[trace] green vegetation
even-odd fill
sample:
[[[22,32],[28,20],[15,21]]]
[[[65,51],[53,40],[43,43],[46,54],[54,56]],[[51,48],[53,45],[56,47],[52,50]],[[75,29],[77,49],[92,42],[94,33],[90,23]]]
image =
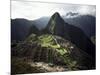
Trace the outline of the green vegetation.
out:
[[[59,53],[61,57],[64,61],[66,63],[66,67],[67,65],[70,71],[71,70],[75,69],[77,62],[73,60],[70,56],[70,49],[69,48],[65,48],[61,46],[56,42],[56,38],[53,36],[55,35],[45,34],[43,35],[42,35],[38,37],[37,38],[36,42],[40,44],[41,44],[42,47],[45,47],[54,49]],[[52,53],[50,50],[49,54],[49,58],[48,61],[49,59],[52,63],[52,58],[51,57]],[[32,40],[31,38],[30,40]]]
[[[25,41],[31,42],[31,43],[36,40],[36,34],[31,34]]]
[[[55,19],[54,17],[54,20],[51,21],[51,24],[50,29],[49,29],[52,34],[54,33],[54,28],[56,24]]]
[[[78,61],[76,61],[70,57],[70,54],[66,54],[68,55],[63,55],[61,56],[64,61],[65,62],[67,67],[68,67],[68,70],[77,70],[78,65],[77,62]]]
[[[18,51],[14,53],[18,53],[20,55],[24,55],[22,56],[29,54],[28,57],[30,54],[29,55],[30,52],[29,51],[34,54],[35,51],[35,54],[37,50],[34,49],[38,49],[38,51],[44,51],[41,49],[44,49],[46,54],[47,51],[48,53],[48,61],[49,63],[53,63],[53,59],[54,59],[52,52],[53,54],[53,50],[55,50],[59,55],[59,57],[57,57],[63,61],[60,62],[64,62],[66,64],[65,66],[70,70],[75,70],[77,69],[76,64],[77,66],[77,62],[73,59],[70,57],[70,48],[68,47],[62,47],[58,42],[57,44],[57,40],[55,36],[56,35],[46,34],[38,36],[37,36],[34,34],[30,35],[25,41],[26,41],[26,44],[22,45],[24,46],[23,48],[20,44],[18,45],[17,46]],[[21,60],[20,62],[20,60],[16,60],[15,62],[15,59],[13,63],[12,61],[12,73],[27,73],[36,72],[32,70],[34,70],[34,68],[33,68],[28,64],[25,62]],[[31,49],[30,47],[32,46],[27,47],[29,46],[27,46],[28,42],[31,46],[31,44],[34,45],[33,43],[36,43],[37,45],[39,44],[40,46],[36,46],[36,48],[34,48],[35,46]],[[38,69],[37,72],[40,72]],[[35,55],[31,56],[32,57]],[[42,50],[39,50],[40,49]],[[21,69],[18,69],[19,68]],[[36,71],[36,68],[35,69]]]

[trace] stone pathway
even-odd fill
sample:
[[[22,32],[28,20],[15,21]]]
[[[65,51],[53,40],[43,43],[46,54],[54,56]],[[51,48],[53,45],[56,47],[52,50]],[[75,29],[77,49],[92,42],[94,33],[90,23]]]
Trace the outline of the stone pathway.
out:
[[[57,72],[68,71],[68,69],[64,67],[55,65],[50,63],[38,62],[30,62],[29,64],[34,67],[36,67],[40,69],[40,70],[44,70],[46,72]]]

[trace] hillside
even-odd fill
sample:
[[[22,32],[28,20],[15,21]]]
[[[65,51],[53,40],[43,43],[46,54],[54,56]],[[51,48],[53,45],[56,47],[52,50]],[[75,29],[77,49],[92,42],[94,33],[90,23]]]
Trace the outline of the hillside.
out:
[[[90,15],[82,15],[72,18],[65,18],[64,21],[77,27],[78,27],[83,30],[86,35],[90,38],[92,37],[90,36],[95,36],[96,28],[96,18]]]
[[[23,61],[27,63],[26,64],[30,63],[30,65],[34,64],[36,61],[37,63],[40,62],[48,63],[49,66],[49,63],[53,64],[55,66],[57,65],[63,67],[61,68],[65,69],[60,71],[74,70],[78,70],[81,69],[79,70],[89,69],[93,69],[94,67],[94,63],[90,63],[92,64],[89,63],[94,61],[90,58],[92,57],[90,56],[85,52],[78,48],[73,44],[70,41],[66,40],[65,39],[58,36],[53,35],[49,34],[42,35],[37,37],[37,36],[33,34],[31,35],[22,43],[18,43],[18,45],[16,47],[12,48],[12,55],[15,59],[16,56],[18,61],[19,59],[23,60],[25,60]],[[15,61],[14,65],[16,63]],[[48,70],[47,72],[49,72]],[[13,69],[13,66],[12,67]]]
[[[62,37],[66,39],[71,41],[73,43],[79,48],[83,50],[89,54],[90,55],[94,57],[95,57],[95,46],[91,41],[84,33],[80,28],[74,26],[64,22],[64,21],[59,14],[60,13],[56,13],[51,17],[50,21],[49,21],[47,26],[45,30],[47,30],[48,33],[54,34]]]

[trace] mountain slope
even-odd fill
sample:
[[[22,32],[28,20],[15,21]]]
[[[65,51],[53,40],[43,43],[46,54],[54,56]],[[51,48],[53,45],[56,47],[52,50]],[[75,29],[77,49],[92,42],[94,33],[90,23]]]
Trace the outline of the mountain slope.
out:
[[[52,34],[53,34],[66,38],[66,39],[71,41],[72,42],[78,47],[86,52],[90,55],[95,58],[95,47],[91,41],[84,33],[80,28],[74,26],[64,22],[64,20],[60,17],[59,13],[55,13],[51,18],[46,28],[47,32],[51,33]]]
[[[95,31],[96,33],[95,29],[96,31],[96,18],[92,16],[88,15],[79,15],[79,16],[71,18],[64,18],[65,22],[66,22],[73,25],[82,29],[86,35],[90,38],[91,36],[95,36]]]
[[[52,34],[59,34],[63,36],[63,33],[60,31],[63,31],[65,23],[63,19],[60,17],[59,13],[56,12],[54,15],[53,14],[50,20],[47,25],[47,27],[46,27],[48,32]]]
[[[28,20],[24,19],[14,19],[12,20],[11,21],[11,40],[16,40],[17,41],[24,40],[30,33],[34,33],[38,32],[38,29],[34,26],[36,25],[31,24],[33,23]]]

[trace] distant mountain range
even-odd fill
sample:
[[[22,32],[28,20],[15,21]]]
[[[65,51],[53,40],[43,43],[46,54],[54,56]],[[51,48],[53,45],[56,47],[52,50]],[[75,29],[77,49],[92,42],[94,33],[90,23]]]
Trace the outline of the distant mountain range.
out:
[[[33,32],[37,34],[39,31],[39,30],[36,25],[38,25],[32,22],[34,21],[30,21],[22,18],[20,19],[12,19],[11,22],[11,40],[14,40],[19,41],[24,40],[27,36]]]
[[[86,36],[88,35],[89,37],[91,36],[95,36],[95,18],[91,16],[86,15],[84,16],[78,16],[80,17],[70,19],[70,18],[65,20],[68,21],[66,22],[61,18],[62,17],[58,14],[60,13],[55,13],[50,19],[50,20],[44,29],[40,30],[39,30],[42,25],[41,24],[46,21],[47,23],[48,19],[42,18],[43,21],[40,20],[42,19],[40,19],[35,22],[36,21],[31,21],[24,19],[16,19],[11,21],[11,32],[12,40],[24,40],[29,34],[33,33],[37,34],[38,32],[39,34],[43,32],[44,33],[43,31],[53,34],[61,36],[69,40],[70,40],[78,46],[79,46],[79,48],[85,49],[87,52],[87,48],[89,52],[91,52],[90,54],[94,55],[93,54],[95,53],[92,53],[92,48],[94,51],[94,48],[96,47],[92,46],[90,39]],[[71,23],[73,24],[69,24],[67,23],[68,22],[70,23]],[[74,24],[76,25],[71,25]],[[86,33],[87,35],[84,34]],[[37,23],[38,22],[40,23]]]
[[[75,17],[71,18],[67,18],[63,19],[66,20],[64,21],[77,27],[78,27],[83,30],[86,35],[90,38],[92,37],[90,36],[95,36],[96,28],[96,18],[92,16],[88,15],[82,15]]]
[[[19,19],[12,19],[11,22],[11,26],[12,30],[11,28],[13,36],[12,35],[13,40],[15,37],[15,40],[18,39],[22,40],[26,35],[28,33],[26,33],[31,25],[36,26],[36,28],[40,29],[38,30],[44,29],[47,25],[50,19],[49,17],[42,17],[36,20],[28,20],[21,18],[23,19],[17,18]],[[94,25],[96,25],[95,21],[96,23],[95,19],[96,21],[95,17],[88,15],[79,15],[76,17],[71,18],[67,18],[66,19],[67,15],[63,17],[61,18],[63,18],[65,22],[77,27],[81,28],[88,37],[90,38],[94,36],[95,36],[96,30],[96,26]],[[20,31],[21,29],[21,33],[16,34],[16,33],[13,34],[13,32],[18,32]],[[23,28],[24,26],[24,30]],[[16,31],[17,30],[19,31]],[[22,31],[23,30],[25,31]]]
[[[96,30],[96,18],[94,16],[88,15],[80,15],[77,13],[68,13],[66,16],[62,16],[62,17],[66,23],[68,23],[77,27],[78,27],[83,30],[86,35],[90,38],[93,36],[95,36]],[[33,21],[33,23],[37,26],[38,26],[39,29],[41,29],[45,28],[48,23],[50,19],[50,17],[42,17],[38,19]],[[68,14],[72,15],[72,17],[68,17],[67,19],[67,16],[70,16]],[[73,17],[74,14],[75,17]]]

